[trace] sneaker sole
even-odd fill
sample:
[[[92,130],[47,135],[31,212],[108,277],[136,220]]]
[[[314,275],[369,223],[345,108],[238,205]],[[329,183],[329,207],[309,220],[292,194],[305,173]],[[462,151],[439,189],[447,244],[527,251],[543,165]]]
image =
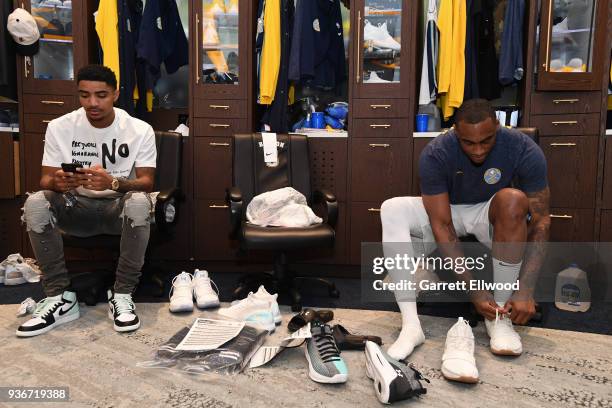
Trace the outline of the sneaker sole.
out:
[[[51,325],[35,331],[21,332],[17,330],[15,334],[19,337],[32,337],[43,334],[62,324],[68,323],[77,319],[80,317],[80,312],[76,312],[71,314],[70,314],[58,319],[55,323]]]
[[[24,278],[23,277],[19,278],[5,278],[4,280],[4,284],[7,286],[16,285],[20,285],[25,283],[28,281]]]
[[[128,332],[136,330],[140,327],[140,321],[136,324],[129,326],[118,326],[114,323],[114,319],[113,314],[109,311],[108,315],[109,319],[113,321],[113,327],[115,331],[120,332]]]
[[[397,377],[397,373],[383,355],[379,347],[374,342],[367,341],[365,349],[366,361],[366,372],[369,378],[374,379],[374,387],[377,397],[381,403],[388,404],[389,399],[389,395],[385,395],[382,390],[389,392],[389,387],[393,380]]]
[[[174,313],[181,312],[192,312],[193,310],[193,304],[190,305],[188,304],[181,305],[173,307],[171,303],[169,307],[170,312]]]
[[[454,381],[471,384],[478,383],[479,379],[479,378],[472,377],[466,376],[456,376],[450,373],[442,366],[441,371],[444,377],[448,380]]]
[[[334,384],[341,383],[345,383],[348,379],[348,374],[337,374],[332,377],[327,377],[317,372],[313,369],[307,347],[304,347],[305,355],[309,365],[309,377],[314,381],[318,383]]]
[[[199,303],[201,302],[196,302],[196,304],[199,309],[203,309],[219,307],[220,305],[220,304],[219,300],[210,302],[205,302]]]
[[[522,350],[518,351],[519,352],[512,350],[501,350],[495,349],[491,347],[491,352],[496,355],[509,356],[519,356],[522,354]]]

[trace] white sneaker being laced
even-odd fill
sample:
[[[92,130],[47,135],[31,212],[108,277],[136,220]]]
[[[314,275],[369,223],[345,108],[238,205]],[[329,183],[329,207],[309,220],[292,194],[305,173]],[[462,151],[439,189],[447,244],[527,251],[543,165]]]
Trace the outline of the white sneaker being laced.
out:
[[[206,270],[195,269],[192,283],[193,291],[196,301],[197,307],[202,309],[216,307],[220,305],[218,294],[219,291],[217,286],[210,278]]]
[[[185,312],[193,310],[193,285],[192,287],[193,276],[184,271],[173,278],[172,283],[172,287],[170,293],[170,304],[169,308],[171,312]]]
[[[474,338],[472,330],[468,322],[461,317],[459,317],[457,322],[451,328],[447,334],[444,353],[442,357],[442,363],[441,370],[444,377],[450,380],[468,383],[477,383],[479,375],[475,362],[474,353]]]
[[[522,352],[522,346],[519,334],[514,330],[512,322],[508,316],[496,312],[496,320],[491,320],[485,319],[485,324],[490,340],[490,348],[493,353],[499,355],[512,355],[519,356]]]

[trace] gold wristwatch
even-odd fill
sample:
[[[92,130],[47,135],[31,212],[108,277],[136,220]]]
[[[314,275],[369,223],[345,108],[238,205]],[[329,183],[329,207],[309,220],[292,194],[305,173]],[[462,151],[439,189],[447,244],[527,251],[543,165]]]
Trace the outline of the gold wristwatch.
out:
[[[117,177],[113,177],[111,184],[111,189],[114,191],[118,191],[119,187],[119,179]]]

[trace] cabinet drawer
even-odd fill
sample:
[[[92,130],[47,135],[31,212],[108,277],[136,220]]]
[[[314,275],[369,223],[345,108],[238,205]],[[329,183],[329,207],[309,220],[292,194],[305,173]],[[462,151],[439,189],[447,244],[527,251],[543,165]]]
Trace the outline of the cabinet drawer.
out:
[[[229,210],[224,200],[196,200],[194,236],[195,242],[195,246],[194,251],[196,259],[217,260],[234,260],[237,246],[237,242],[230,240],[229,236],[230,228],[230,221]]]
[[[247,100],[219,100],[195,99],[194,104],[194,113],[196,117],[217,118],[247,118]]]
[[[597,176],[597,164],[598,138],[592,137],[541,137],[540,145],[546,157],[548,170],[548,178],[551,194],[551,207],[570,208],[592,208],[595,204],[595,200]]]
[[[411,180],[412,144],[410,139],[378,139],[366,138],[352,140],[351,149],[352,156],[351,187],[353,201],[383,201],[394,196],[407,195],[410,190]]]
[[[409,124],[409,119],[355,119],[353,130],[350,135],[353,137],[408,137],[412,134],[408,132]]]
[[[35,113],[61,115],[72,111],[77,108],[77,99],[75,96],[57,95],[45,95],[23,94],[23,106],[26,114]]]
[[[194,176],[194,184],[195,198],[200,199],[204,198],[211,199],[224,200],[225,196],[225,189],[232,187],[232,138],[228,137],[222,138],[217,137],[213,138],[200,138],[195,140],[195,156],[196,170]]]
[[[24,114],[24,131],[28,133],[45,133],[47,128],[48,123],[52,120],[62,115],[58,114],[53,115],[49,114]]]
[[[409,99],[356,99],[353,103],[353,110],[352,114],[353,118],[408,118],[411,116],[409,110]],[[411,129],[406,129],[407,132],[411,132]]]
[[[249,127],[246,119],[230,119],[214,118],[216,119],[207,118],[205,119],[195,119],[194,136],[198,137],[227,136],[232,136],[237,133],[242,133],[249,132]]]
[[[350,223],[350,241],[349,260],[351,264],[361,264],[361,242],[382,242],[382,229],[380,217],[380,208],[383,202],[369,202],[367,203],[352,203],[350,213],[350,219],[355,221]]]
[[[598,135],[600,131],[599,113],[593,113],[591,114],[548,115],[533,115],[531,121],[531,125],[539,129],[540,136],[551,135],[549,136],[572,135]]]
[[[550,242],[590,242],[594,240],[594,209],[553,208],[550,211],[551,215]]]
[[[537,93],[532,93],[531,102],[531,114],[552,114],[575,113],[592,113],[599,112],[601,108],[601,92],[557,92]]]

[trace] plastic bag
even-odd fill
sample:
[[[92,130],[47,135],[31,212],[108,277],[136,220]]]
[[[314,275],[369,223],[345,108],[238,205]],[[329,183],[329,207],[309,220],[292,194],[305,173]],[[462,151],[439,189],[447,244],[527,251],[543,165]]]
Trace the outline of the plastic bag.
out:
[[[251,357],[261,346],[264,342],[268,332],[264,330],[260,330],[247,325],[242,330],[236,337],[217,349],[201,352],[176,350],[176,346],[180,343],[189,331],[190,327],[186,327],[182,329],[155,350],[152,360],[138,363],[137,366],[144,368],[168,368],[195,374],[214,373],[228,375],[234,375],[240,373],[248,364]]]
[[[285,187],[255,196],[248,205],[246,213],[248,221],[256,225],[263,226],[296,227],[305,227],[323,222],[321,218],[317,217],[308,205],[304,195],[291,187]]]

